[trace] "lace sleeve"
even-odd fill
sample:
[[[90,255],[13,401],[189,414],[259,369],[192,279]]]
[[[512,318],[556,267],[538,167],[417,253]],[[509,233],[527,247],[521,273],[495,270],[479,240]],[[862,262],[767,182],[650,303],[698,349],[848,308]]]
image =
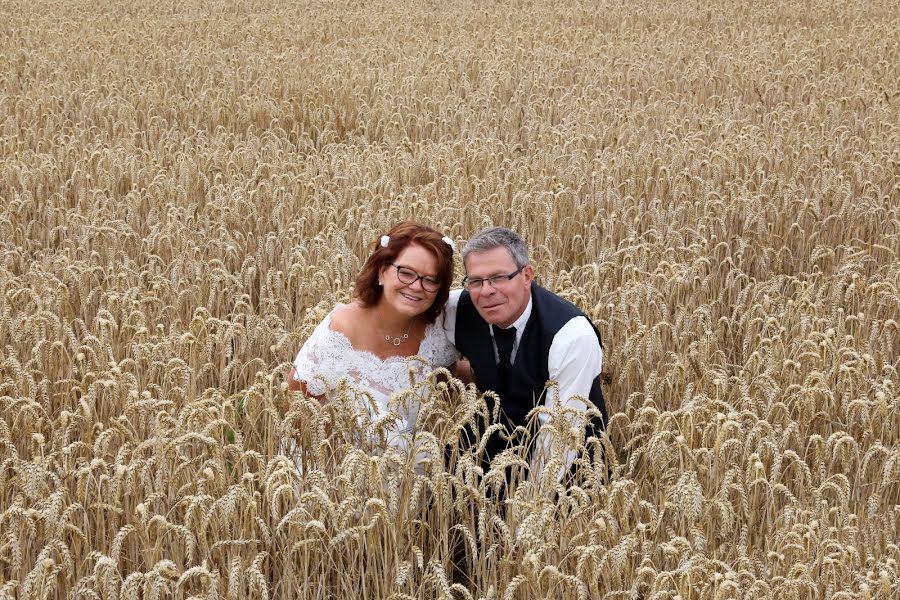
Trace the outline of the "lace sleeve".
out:
[[[428,348],[428,352],[424,358],[428,358],[434,368],[443,367],[448,367],[454,364],[461,356],[455,346],[451,343],[440,324],[443,316],[439,315],[435,324],[430,326],[427,334]]]
[[[316,328],[300,349],[293,363],[295,371],[294,379],[305,384],[308,391],[311,395],[319,396],[328,393],[328,388],[333,387],[340,375],[340,365],[336,364],[333,356],[329,356],[330,344],[328,339],[330,331],[328,324],[330,318],[330,314]]]

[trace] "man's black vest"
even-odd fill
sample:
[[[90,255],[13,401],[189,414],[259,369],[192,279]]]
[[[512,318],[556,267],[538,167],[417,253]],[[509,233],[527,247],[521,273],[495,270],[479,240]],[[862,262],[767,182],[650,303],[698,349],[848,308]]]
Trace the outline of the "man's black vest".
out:
[[[548,357],[554,336],[572,318],[586,315],[571,303],[531,282],[532,311],[524,330],[514,360],[506,378],[502,376],[495,357],[494,347],[489,325],[478,313],[467,291],[462,293],[458,303],[455,333],[455,344],[462,354],[470,361],[476,385],[482,391],[493,390],[500,396],[503,419],[511,427],[527,425],[527,414],[543,401],[544,386],[549,378]],[[608,418],[598,375],[592,383],[589,398],[602,414],[602,422],[595,418],[590,425],[597,435],[604,428]],[[588,317],[600,343],[600,333]],[[501,448],[494,446],[495,453]]]

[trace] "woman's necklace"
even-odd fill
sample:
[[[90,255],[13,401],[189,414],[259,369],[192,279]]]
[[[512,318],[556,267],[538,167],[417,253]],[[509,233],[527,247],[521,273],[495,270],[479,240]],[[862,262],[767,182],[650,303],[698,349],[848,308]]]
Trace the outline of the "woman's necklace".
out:
[[[411,326],[411,321],[404,332],[401,336],[395,337],[388,334],[383,334],[384,340],[390,343],[395,346],[400,346],[402,342],[403,342],[409,338],[409,333]]]

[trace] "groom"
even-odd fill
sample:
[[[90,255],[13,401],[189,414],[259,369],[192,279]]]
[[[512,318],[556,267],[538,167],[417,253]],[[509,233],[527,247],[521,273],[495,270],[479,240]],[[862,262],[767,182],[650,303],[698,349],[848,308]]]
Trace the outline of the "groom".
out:
[[[540,402],[551,408],[558,398],[551,390],[544,393],[547,380],[558,381],[559,401],[563,407],[587,408],[584,403],[572,395],[587,397],[603,415],[589,423],[588,435],[598,435],[608,420],[600,384],[602,353],[600,334],[588,318],[571,303],[537,285],[524,241],[511,229],[492,227],[481,230],[470,239],[461,253],[466,276],[463,281],[464,290],[452,291],[446,310],[447,337],[470,362],[474,381],[479,389],[495,391],[500,398],[502,420],[510,429],[527,423],[527,414]],[[495,432],[487,444],[488,460],[501,452],[507,443]],[[539,481],[540,462],[532,461],[531,479]],[[567,467],[571,466],[576,453],[571,448],[566,455]],[[548,440],[539,438],[537,448],[544,448]],[[550,416],[541,414],[539,418],[542,425]]]

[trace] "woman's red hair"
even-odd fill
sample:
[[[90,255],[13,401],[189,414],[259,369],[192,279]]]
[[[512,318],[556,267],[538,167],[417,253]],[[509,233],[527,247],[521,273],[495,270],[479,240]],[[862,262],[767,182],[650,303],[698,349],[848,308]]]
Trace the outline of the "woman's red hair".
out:
[[[365,306],[370,307],[376,305],[382,297],[383,289],[378,283],[379,273],[383,267],[391,265],[405,248],[412,244],[416,244],[428,250],[437,259],[438,271],[436,278],[440,281],[440,286],[434,296],[433,304],[425,311],[424,316],[428,323],[433,323],[444,308],[448,298],[454,268],[453,259],[453,248],[443,240],[443,235],[431,227],[421,224],[407,221],[396,224],[387,234],[390,238],[387,247],[381,247],[380,234],[373,243],[373,251],[366,261],[355,282],[355,296]]]

